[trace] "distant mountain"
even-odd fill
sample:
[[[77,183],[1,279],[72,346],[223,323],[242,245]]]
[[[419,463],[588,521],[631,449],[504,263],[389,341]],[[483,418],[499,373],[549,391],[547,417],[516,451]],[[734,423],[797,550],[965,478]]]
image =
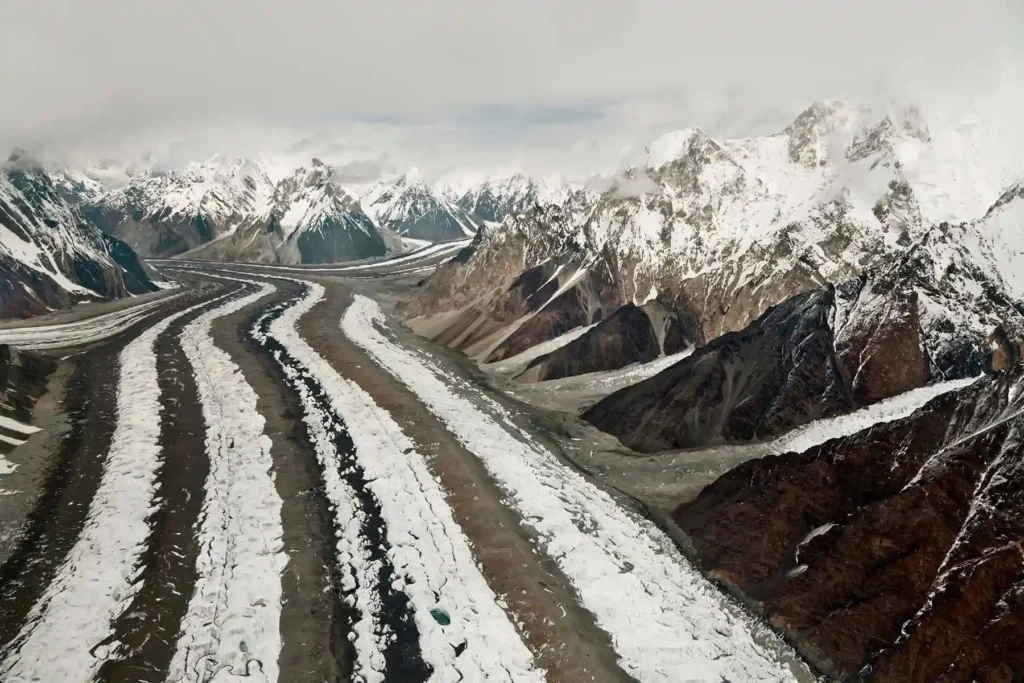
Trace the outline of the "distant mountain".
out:
[[[834,100],[815,103],[774,136],[720,141],[695,128],[670,133],[653,142],[638,165],[622,170],[599,197],[507,215],[501,224],[487,223],[468,248],[425,280],[402,312],[413,328],[486,364],[515,358],[519,382],[559,380],[545,387],[553,396],[590,395],[608,376],[561,382],[572,375],[612,370],[695,346],[674,363],[612,375],[637,380],[595,403],[581,417],[620,441],[575,454],[581,468],[635,492],[669,530],[701,569],[780,629],[821,672],[842,680],[897,682],[1017,680],[1024,669],[1021,538],[1024,311],[1024,162],[1012,125],[914,110],[875,112]],[[677,476],[716,478],[692,500],[698,485],[675,496],[660,475],[675,468]],[[939,397],[901,420],[913,390]],[[804,449],[778,437],[799,426],[817,445]],[[491,194],[482,192],[469,203],[490,210]],[[630,450],[663,454],[635,459]],[[580,426],[566,416],[567,435]]]
[[[478,227],[463,209],[432,188],[415,173],[408,173],[393,181],[382,181],[369,190],[360,200],[364,209],[374,220],[381,227],[403,237],[435,242],[452,240],[474,235]]]
[[[344,190],[334,179],[335,168],[314,159],[310,166],[298,169],[278,183],[271,197],[260,207],[245,217],[235,229],[188,253],[189,257],[269,263],[330,263],[382,256],[398,244],[397,238],[380,229],[362,209],[357,198]]]
[[[0,172],[0,317],[25,317],[68,306],[79,301],[114,298],[157,290],[152,280],[157,277],[136,255],[130,247],[116,238],[106,235],[84,218],[80,211],[69,203],[62,188],[53,181],[47,172],[31,160],[15,154]]]
[[[51,177],[67,201],[81,206],[84,215],[103,230],[127,242],[142,255],[163,258],[183,255],[268,262],[328,262],[379,255],[381,241],[387,250],[407,249],[407,243],[447,241],[475,235],[480,225],[494,224],[539,205],[563,205],[577,189],[567,185],[518,175],[472,183],[465,178],[431,186],[415,171],[370,182],[351,183],[352,176],[319,161],[283,175],[268,161],[215,157],[203,163],[191,163],[179,170],[162,171],[146,165],[123,167],[107,162],[79,169],[50,168]],[[299,224],[317,227],[311,231],[296,229]],[[375,227],[366,233],[367,221]],[[363,238],[349,228],[369,235]]]
[[[501,179],[487,180],[473,187],[458,199],[457,204],[477,225],[486,222],[499,223],[509,216],[524,213],[538,204],[562,204],[567,200],[572,188],[562,183],[548,183],[530,178],[520,173]]]
[[[82,212],[104,231],[123,240],[145,257],[163,257],[174,256],[231,233],[255,211],[265,207],[274,192],[274,187],[263,164],[257,161],[214,158],[207,162],[190,164],[180,171],[139,175],[129,179],[128,184],[85,201],[82,205]]]
[[[596,323],[629,302],[638,305],[656,297],[671,315],[694,326],[697,344],[745,327],[768,308],[796,294],[864,277],[874,283],[867,290],[903,300],[916,299],[927,350],[936,365],[934,376],[968,374],[987,364],[989,337],[1001,322],[1017,347],[1024,338],[1016,320],[1017,282],[1023,276],[1013,257],[1022,247],[1010,225],[1017,220],[1017,195],[1001,193],[1024,172],[1024,159],[1012,160],[993,152],[1000,145],[974,123],[951,125],[937,117],[928,121],[916,109],[880,116],[835,100],[813,104],[782,132],[766,137],[719,141],[694,128],[663,135],[647,148],[644,164],[624,170],[583,213],[533,211],[487,231],[463,260],[438,270],[407,309],[408,316],[427,317],[456,310],[488,320],[471,328],[490,331],[491,345],[457,343],[474,352],[521,349],[561,334],[570,320],[574,326]],[[557,301],[510,318],[509,288],[520,274],[543,263],[576,263],[555,275]],[[466,199],[467,205],[490,211],[492,192],[483,190]],[[560,310],[558,325],[548,319]]]

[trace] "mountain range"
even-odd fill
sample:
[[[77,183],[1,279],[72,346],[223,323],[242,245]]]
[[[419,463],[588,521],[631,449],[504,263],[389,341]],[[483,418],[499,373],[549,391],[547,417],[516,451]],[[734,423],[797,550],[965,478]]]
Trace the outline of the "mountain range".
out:
[[[634,376],[577,409],[579,419],[615,438],[607,450],[624,464],[616,486],[650,486],[647,509],[660,509],[695,564],[788,636],[819,670],[840,681],[921,681],[1017,680],[1024,670],[1017,630],[1022,622],[1020,531],[1023,520],[1019,408],[1024,320],[1024,184],[1024,160],[1004,152],[1013,147],[972,118],[953,121],[910,108],[880,113],[833,100],[815,103],[778,134],[720,141],[695,128],[668,133],[647,146],[643,160],[619,172],[605,192],[574,195],[560,205],[536,206],[479,231],[468,248],[423,281],[401,311],[413,330],[472,357],[516,388],[535,384],[534,397]],[[752,448],[769,447],[802,430],[815,430],[815,445],[780,449],[713,476],[698,493],[673,493],[673,476],[685,479]],[[920,391],[948,392],[897,419],[870,419]],[[599,477],[611,470],[593,432],[580,431],[592,445],[576,464]],[[856,417],[861,428],[829,435],[827,424]]]
[[[708,456],[766,447],[819,425],[891,409],[891,402],[926,390],[932,398],[912,412],[741,462],[692,495],[660,492],[655,503],[695,564],[784,632],[819,670],[843,680],[915,681],[1013,680],[1024,668],[1020,658],[1023,508],[1019,427],[1024,336],[1024,159],[1007,152],[1003,131],[971,118],[952,119],[908,106],[879,111],[828,99],[813,104],[775,135],[719,140],[699,129],[674,130],[651,142],[633,164],[605,177],[601,188],[515,174],[485,179],[459,192],[428,182],[414,170],[365,185],[348,185],[336,168],[319,160],[281,174],[265,161],[218,157],[169,171],[101,164],[83,169],[49,168],[15,153],[0,174],[0,315],[24,317],[83,301],[145,293],[161,286],[144,257],[179,257],[275,264],[315,264],[378,258],[424,244],[472,238],[471,243],[427,276],[411,275],[413,293],[397,310],[412,330],[470,357],[515,390],[530,386],[554,393],[566,382],[628,377],[565,418],[598,441],[607,437],[638,473],[668,458],[688,472],[705,469]]]
[[[15,151],[0,174],[0,317],[26,317],[70,306],[74,303],[140,294],[157,290],[160,279],[125,243],[99,230],[66,197],[66,190],[32,160]]]
[[[455,313],[464,333],[451,336],[451,344],[494,362],[581,325],[596,324],[624,305],[648,306],[655,303],[699,344],[742,328],[791,295],[830,283],[858,289],[862,309],[882,295],[892,302],[883,312],[908,311],[907,327],[920,328],[930,366],[936,375],[961,375],[983,366],[994,330],[1019,341],[1023,327],[1016,303],[1024,293],[1014,256],[1021,250],[1015,225],[1021,211],[1019,179],[1024,166],[986,164],[974,130],[932,131],[917,110],[877,118],[836,100],[816,103],[776,136],[719,141],[694,128],[665,135],[648,146],[645,164],[623,170],[603,194],[572,198],[558,206],[517,213],[495,229],[479,233],[469,253],[430,279],[406,313],[415,319]],[[522,291],[524,272],[536,268],[548,274],[541,286],[552,298]]]

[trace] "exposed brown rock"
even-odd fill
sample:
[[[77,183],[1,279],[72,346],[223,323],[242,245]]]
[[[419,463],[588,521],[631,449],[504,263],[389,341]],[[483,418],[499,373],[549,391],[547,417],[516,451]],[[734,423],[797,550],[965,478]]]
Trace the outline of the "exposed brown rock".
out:
[[[20,350],[5,344],[0,344],[0,413],[23,423],[31,424],[33,408],[37,399],[45,392],[49,375],[56,369],[57,362],[44,355]]]
[[[568,255],[566,262],[571,261],[571,241],[580,216],[570,201],[566,206],[539,206],[524,215],[509,217],[498,231],[482,228],[469,246],[449,262],[441,266],[429,277],[411,300],[399,308],[407,319],[425,318],[447,312],[477,307],[487,309],[493,299],[507,292],[523,273],[549,261],[556,263],[562,255]]]
[[[589,324],[596,319],[600,319],[600,309],[591,312],[584,287],[578,285],[562,293],[523,323],[488,356],[487,362],[496,362],[516,355],[534,346],[559,336],[579,326]]]
[[[848,379],[852,395],[858,404],[867,405],[925,385],[931,380],[930,360],[927,354],[921,327],[917,292],[896,290],[881,294],[874,291],[861,280],[855,280],[838,288],[841,314],[845,304],[848,312],[844,320],[836,320],[836,352],[844,373]],[[844,303],[844,295],[850,299]]]
[[[1017,363],[1020,358],[1020,350],[1001,325],[993,330],[988,339],[989,347],[991,351],[990,360],[990,371],[999,372],[1007,371]]]
[[[700,346],[703,342],[703,336],[697,318],[693,315],[685,301],[678,301],[663,303],[660,298],[642,307],[652,322],[659,337],[662,354],[668,356],[681,352],[692,346]]]
[[[32,270],[13,260],[8,261],[0,256],[0,318],[24,318],[45,313],[49,307],[60,308],[69,308],[72,300],[68,293],[59,286],[54,279],[42,273]]]
[[[644,452],[763,438],[779,434],[806,422],[848,411],[854,407],[834,352],[830,322],[835,305],[832,288],[795,296],[773,308],[746,329],[719,337],[678,363],[647,380],[613,393],[582,415],[584,419],[619,438],[626,445]]]
[[[616,369],[634,362],[646,362],[656,359],[660,352],[658,339],[647,313],[631,302],[618,309],[610,316],[584,334],[558,350],[535,359],[518,379],[526,381],[543,381],[593,372]]]
[[[811,449],[747,462],[708,486],[697,499],[676,509],[674,519],[691,538],[700,566],[711,575],[751,599],[823,669],[842,678],[907,683],[1024,680],[1024,551],[1024,515],[1021,370],[937,398],[908,418],[883,425]]]
[[[499,298],[491,308],[492,317],[501,322],[510,322],[520,317],[536,311],[559,290],[559,280],[556,276],[557,261],[549,260],[541,264],[525,271],[514,280],[504,297]]]

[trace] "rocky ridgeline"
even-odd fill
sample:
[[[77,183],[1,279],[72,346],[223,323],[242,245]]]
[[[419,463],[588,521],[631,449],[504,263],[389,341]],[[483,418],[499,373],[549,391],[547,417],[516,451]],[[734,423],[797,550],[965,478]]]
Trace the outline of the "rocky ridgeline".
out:
[[[586,325],[589,330],[527,364],[518,381],[535,382],[618,368],[695,346],[694,352],[659,373],[604,398],[582,416],[635,451],[652,452],[700,449],[704,463],[712,447],[766,441],[820,418],[835,417],[937,381],[985,375],[971,386],[941,395],[905,419],[880,424],[806,450],[750,460],[723,475],[673,512],[695,562],[781,629],[821,671],[844,681],[1024,681],[1024,574],[1021,421],[1024,272],[1024,192],[1018,182],[1024,166],[1002,167],[969,132],[934,129],[918,111],[877,117],[837,102],[816,103],[776,136],[719,142],[697,130],[678,131],[653,143],[643,164],[622,172],[607,192],[587,196],[574,207],[530,209],[478,234],[473,245],[426,280],[403,312],[416,330],[485,362],[504,360]]]
[[[69,306],[80,301],[117,298],[156,290],[153,280],[158,278],[127,244],[102,232],[89,222],[76,207],[69,204],[49,175],[30,160],[15,154],[0,173],[0,225],[2,232],[0,243],[0,317],[26,317]]]
[[[620,306],[657,303],[659,312],[648,322],[657,330],[667,315],[693,345],[745,328],[772,306],[827,284],[859,290],[859,324],[878,327],[886,316],[918,327],[931,372],[917,374],[923,379],[972,375],[989,366],[995,342],[1001,355],[1017,356],[1024,329],[1017,302],[1024,292],[1004,254],[1019,253],[1006,217],[1024,204],[1012,186],[1005,196],[982,196],[972,189],[952,184],[941,197],[924,181],[943,170],[912,168],[913,159],[938,155],[924,120],[912,109],[898,122],[888,115],[877,120],[836,101],[814,105],[775,136],[718,142],[697,129],[668,134],[651,145],[645,165],[624,171],[603,194],[582,192],[559,207],[548,206],[512,216],[481,233],[465,255],[431,275],[404,313],[417,327],[449,344],[489,361],[502,359],[577,327],[612,318]],[[602,361],[524,375],[531,380],[621,366],[650,358],[650,346],[625,337],[621,327],[605,325],[558,355],[597,349]],[[521,277],[539,268],[550,275],[543,284],[554,298],[527,309],[519,304]],[[965,214],[962,222],[932,221],[929,216],[948,216],[955,208]],[[858,386],[865,400],[878,391]],[[875,322],[864,316],[873,305]],[[556,356],[550,365],[565,366]]]
[[[1024,672],[1024,452],[1021,447],[1023,373],[1019,366],[933,400],[907,418],[885,424],[796,453],[765,457],[740,465],[704,489],[697,499],[676,509],[674,519],[692,540],[693,555],[708,574],[740,594],[784,632],[823,670],[842,679],[914,683],[1018,680]]]

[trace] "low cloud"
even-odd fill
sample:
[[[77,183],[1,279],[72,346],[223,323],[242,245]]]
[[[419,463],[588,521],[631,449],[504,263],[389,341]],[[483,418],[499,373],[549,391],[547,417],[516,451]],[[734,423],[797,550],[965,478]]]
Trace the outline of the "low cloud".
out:
[[[1018,88],[1021,82],[998,77],[1007,64],[1019,64],[1024,42],[1024,5],[1002,0],[957,1],[865,0],[855,5],[837,0],[694,0],[687,2],[589,0],[476,2],[444,0],[423,4],[386,0],[370,3],[182,0],[172,3],[132,3],[116,0],[75,3],[40,0],[0,3],[0,148],[21,147],[74,158],[105,157],[135,160],[147,152],[168,165],[221,153],[233,156],[320,157],[342,165],[385,157],[398,166],[415,165],[429,175],[454,166],[487,169],[498,166],[580,176],[614,167],[631,151],[672,128],[701,127],[716,138],[760,134],[780,129],[813,100],[827,97],[876,102],[894,98],[970,107],[984,88]]]
[[[644,168],[635,168],[615,178],[611,186],[612,196],[617,199],[636,198],[646,195],[661,195],[661,188],[654,180],[649,177]]]
[[[385,158],[368,160],[357,160],[335,167],[334,176],[335,181],[341,184],[361,184],[371,182],[387,175],[392,175],[398,173],[400,169]]]

